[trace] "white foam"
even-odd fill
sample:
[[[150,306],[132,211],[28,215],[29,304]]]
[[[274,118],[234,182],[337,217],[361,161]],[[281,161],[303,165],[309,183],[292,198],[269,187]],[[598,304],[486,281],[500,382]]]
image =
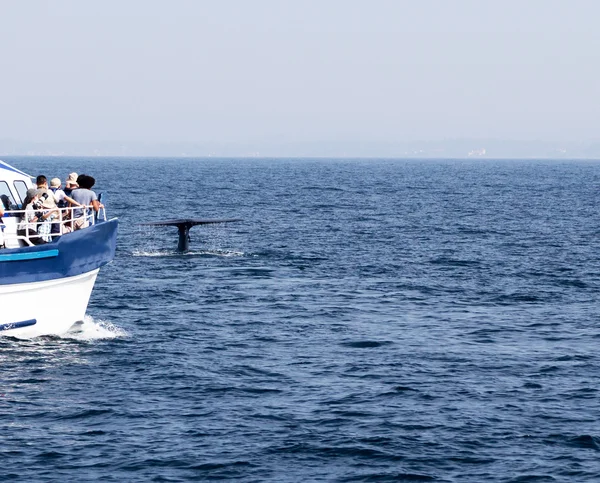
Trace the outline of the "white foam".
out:
[[[164,257],[179,256],[177,257],[186,256],[214,256],[229,257],[244,256],[244,252],[229,250],[210,250],[181,252],[161,250],[153,250],[149,251],[141,250],[133,250],[132,255],[136,257]]]
[[[129,335],[125,330],[116,326],[110,322],[101,320],[100,319],[96,320],[87,314],[84,318],[83,322],[75,324],[62,338],[86,341],[121,338]]]
[[[169,251],[164,251],[152,250],[148,251],[144,250],[134,250],[132,253],[133,256],[138,257],[155,257],[172,256],[177,255],[177,253]]]

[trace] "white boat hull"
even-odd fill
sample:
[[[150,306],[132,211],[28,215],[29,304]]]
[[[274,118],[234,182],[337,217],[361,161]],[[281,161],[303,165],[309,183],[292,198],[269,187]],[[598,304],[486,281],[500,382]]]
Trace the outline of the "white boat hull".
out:
[[[0,325],[18,323],[24,321],[36,321],[33,325],[0,331],[0,335],[4,335],[22,338],[29,338],[44,335],[61,335],[67,332],[73,324],[83,320],[91,294],[99,269],[95,269],[85,273],[70,277],[30,283],[0,285]]]

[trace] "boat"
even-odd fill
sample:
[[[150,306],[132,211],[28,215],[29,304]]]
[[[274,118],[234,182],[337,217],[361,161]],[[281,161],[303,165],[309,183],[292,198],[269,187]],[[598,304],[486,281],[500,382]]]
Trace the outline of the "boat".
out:
[[[105,208],[98,213],[88,206],[82,217],[87,227],[70,232],[68,225],[76,220],[74,208],[63,208],[56,223],[59,229],[56,237],[47,243],[34,246],[27,237],[18,235],[17,226],[25,208],[22,204],[28,188],[33,187],[31,176],[0,160],[0,202],[4,212],[0,224],[0,335],[28,338],[46,335],[64,335],[71,327],[84,319],[91,294],[100,268],[113,260],[115,254],[118,224],[118,218],[107,219]]]

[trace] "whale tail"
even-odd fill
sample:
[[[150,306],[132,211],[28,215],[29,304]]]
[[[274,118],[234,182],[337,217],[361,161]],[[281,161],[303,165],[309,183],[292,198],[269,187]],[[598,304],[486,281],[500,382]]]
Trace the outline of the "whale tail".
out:
[[[189,231],[191,227],[198,225],[225,223],[243,221],[240,219],[233,218],[229,219],[182,219],[158,221],[154,222],[141,223],[141,225],[158,226],[177,226],[179,237],[177,251],[180,252],[185,252],[189,250],[189,244],[190,240]]]

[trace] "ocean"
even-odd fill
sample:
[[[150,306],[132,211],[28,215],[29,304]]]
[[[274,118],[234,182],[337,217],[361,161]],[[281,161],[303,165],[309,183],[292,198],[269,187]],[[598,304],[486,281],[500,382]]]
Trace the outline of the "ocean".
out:
[[[108,215],[121,219],[116,260],[101,270],[83,323],[67,336],[22,340],[0,337],[0,481],[75,482],[87,481],[168,482],[219,480],[258,482],[600,482],[600,321],[599,162],[533,160],[247,159],[3,157],[6,161],[33,175],[63,178],[72,171],[94,175],[97,192],[107,192]],[[143,226],[139,223],[184,217],[241,218],[241,222],[191,228],[191,252],[178,255],[176,228]],[[58,300],[46,310],[60,311],[70,300]]]

